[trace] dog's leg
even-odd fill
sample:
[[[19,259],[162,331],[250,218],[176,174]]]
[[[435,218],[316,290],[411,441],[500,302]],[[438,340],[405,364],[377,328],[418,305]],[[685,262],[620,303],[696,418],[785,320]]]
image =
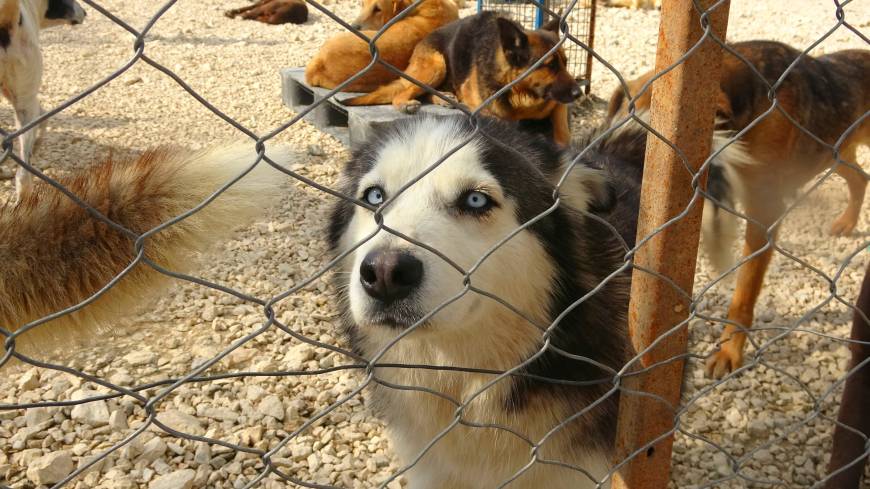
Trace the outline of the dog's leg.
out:
[[[405,73],[416,80],[436,90],[443,83],[446,76],[446,62],[444,56],[436,50],[421,44],[416,48],[409,65]],[[392,104],[399,111],[411,114],[416,113],[421,105],[417,98],[426,91],[415,83],[402,79],[403,88],[393,99]]]
[[[558,145],[566,146],[570,143],[571,135],[569,121],[568,105],[564,104],[558,104],[551,113],[550,117],[553,129],[553,138]]]
[[[20,129],[41,115],[41,108],[36,94],[18,99],[15,109],[15,116],[17,127]],[[22,160],[31,164],[31,157],[39,129],[38,127],[34,127],[19,136],[19,155]],[[16,172],[16,196],[19,200],[25,191],[29,191],[32,186],[33,175],[23,167],[19,166]]]
[[[835,427],[831,457],[828,467],[829,474],[861,458],[858,462],[831,478],[826,484],[826,489],[858,489],[866,461],[864,454],[865,438],[870,435],[870,418],[866,414],[866,407],[870,402],[870,365],[865,365],[846,380],[837,420],[840,424]],[[855,342],[865,342],[850,344],[851,358],[848,370],[853,370],[870,356],[870,331],[870,326],[859,312],[870,315],[870,267],[865,274],[856,306],[850,339]],[[863,434],[863,436],[841,425],[847,426]]]
[[[836,173],[845,179],[847,183],[849,191],[849,201],[846,209],[833,223],[830,230],[831,234],[837,236],[851,234],[857,224],[864,198],[867,184],[867,180],[861,172],[851,166],[840,163],[836,168]],[[841,159],[845,162],[857,165],[856,150],[855,145],[847,145],[841,155]]]
[[[754,316],[754,308],[762,288],[765,274],[773,255],[772,245],[739,267],[736,286],[728,312],[727,319],[748,329],[752,327]],[[741,366],[743,359],[743,351],[746,340],[746,333],[733,324],[727,324],[719,338],[720,350],[713,353],[706,363],[707,374],[716,378],[720,378]],[[778,198],[768,199],[758,199],[748,198],[746,204],[746,214],[767,227],[777,220],[784,210],[783,200]],[[754,223],[747,223],[743,254],[744,258],[762,249],[768,244],[767,231]],[[772,237],[776,236],[777,229],[773,230]]]

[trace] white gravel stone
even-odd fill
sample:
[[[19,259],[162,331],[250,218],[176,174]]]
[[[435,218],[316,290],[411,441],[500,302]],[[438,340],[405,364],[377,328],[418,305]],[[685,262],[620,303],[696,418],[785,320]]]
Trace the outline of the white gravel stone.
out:
[[[149,489],[189,489],[193,487],[193,482],[196,476],[196,472],[191,469],[184,469],[163,475],[153,480],[148,486]]]
[[[27,371],[19,378],[17,384],[20,389],[24,391],[28,391],[34,389],[40,385],[40,379],[38,370],[34,368]]]
[[[284,414],[285,414],[283,405],[278,397],[274,395],[268,395],[258,404],[257,411],[263,415],[270,416],[280,421],[284,419]]]
[[[26,426],[33,427],[45,422],[53,418],[53,414],[49,410],[48,408],[32,408],[25,411],[25,418]]]
[[[71,415],[72,419],[85,424],[95,427],[103,426],[109,424],[109,411],[108,406],[105,400],[96,400],[76,405],[72,408]],[[101,395],[96,391],[80,390],[73,393],[72,400],[80,400]]]
[[[51,453],[39,458],[28,464],[27,471],[27,478],[35,484],[40,485],[46,485],[53,484],[62,480],[73,471],[74,465],[71,454],[67,451],[60,451]]]
[[[151,463],[163,456],[166,453],[167,447],[166,443],[159,437],[155,437],[144,444],[142,453],[137,460],[142,461],[147,463]]]
[[[141,366],[148,365],[154,362],[157,357],[155,353],[145,350],[138,350],[140,351],[135,351],[128,354],[123,357],[124,361],[125,361],[132,366]]]
[[[127,418],[125,414],[121,411],[113,411],[109,417],[109,424],[113,429],[123,430],[128,428]]]
[[[163,412],[157,414],[157,419],[166,426],[180,432],[199,436],[204,435],[203,422],[196,417],[177,410],[170,410]],[[162,431],[162,429],[152,424],[152,431]]]

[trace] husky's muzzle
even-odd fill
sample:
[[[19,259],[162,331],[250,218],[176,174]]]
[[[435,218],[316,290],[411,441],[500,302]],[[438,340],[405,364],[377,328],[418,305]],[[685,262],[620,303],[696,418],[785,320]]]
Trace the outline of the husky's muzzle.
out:
[[[363,260],[359,267],[360,283],[367,296],[371,299],[367,308],[367,318],[371,323],[394,327],[407,327],[412,325],[422,316],[414,299],[414,294],[421,286],[424,273],[423,262],[406,251],[392,250],[376,250],[368,253]]]
[[[388,306],[395,302],[407,297],[421,284],[423,276],[423,262],[406,252],[396,251],[373,251],[366,256],[360,265],[360,281],[366,293],[384,306]]]

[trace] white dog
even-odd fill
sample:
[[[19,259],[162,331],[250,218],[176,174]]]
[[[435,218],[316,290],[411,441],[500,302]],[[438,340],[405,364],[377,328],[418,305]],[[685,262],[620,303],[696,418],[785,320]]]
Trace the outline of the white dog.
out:
[[[42,77],[42,55],[39,43],[39,30],[46,27],[68,24],[80,24],[87,14],[75,0],[0,0],[0,64],[0,83],[4,96],[14,107],[17,129],[22,128],[41,115],[42,111],[38,98]],[[37,138],[37,128],[32,128],[20,136],[19,153],[21,159],[29,163],[34,144]],[[21,166],[16,172],[16,192],[19,197],[24,189],[30,185],[33,176]]]

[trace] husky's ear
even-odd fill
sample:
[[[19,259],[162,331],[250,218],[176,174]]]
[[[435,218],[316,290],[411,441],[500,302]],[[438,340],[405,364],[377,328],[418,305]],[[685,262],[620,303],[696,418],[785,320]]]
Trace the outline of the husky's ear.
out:
[[[531,55],[528,43],[528,38],[521,26],[511,20],[498,16],[497,20],[502,48],[509,63],[513,66],[522,67],[527,65]]]

